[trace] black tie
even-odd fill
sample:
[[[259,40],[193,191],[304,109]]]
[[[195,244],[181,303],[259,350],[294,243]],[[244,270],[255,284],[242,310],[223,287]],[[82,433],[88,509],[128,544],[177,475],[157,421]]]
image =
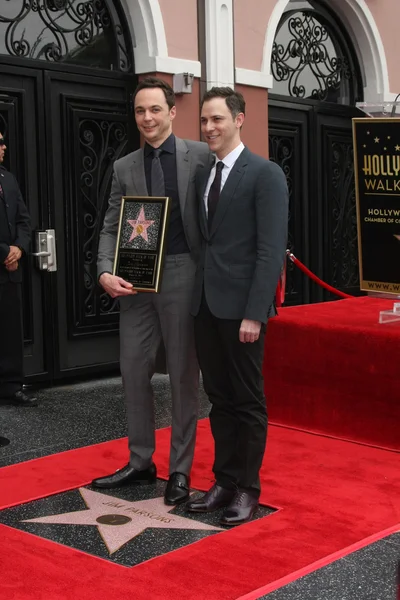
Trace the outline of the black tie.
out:
[[[212,221],[214,217],[219,199],[221,188],[221,182],[222,170],[225,164],[221,161],[216,162],[216,172],[215,177],[210,188],[208,199],[208,223],[209,229],[211,229]]]
[[[153,156],[151,168],[151,188],[152,196],[159,197],[165,197],[165,185],[164,176],[160,159],[160,155],[162,150],[158,148],[157,149],[153,148]]]

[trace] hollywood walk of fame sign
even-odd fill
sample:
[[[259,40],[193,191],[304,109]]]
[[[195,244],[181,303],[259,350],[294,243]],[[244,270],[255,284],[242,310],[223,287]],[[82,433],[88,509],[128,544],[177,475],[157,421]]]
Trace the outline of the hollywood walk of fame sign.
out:
[[[132,284],[137,291],[158,292],[161,284],[162,266],[165,253],[166,234],[168,223],[170,204],[170,198],[164,197],[138,197],[122,196],[117,242],[113,273]]]
[[[24,522],[60,525],[87,525],[96,526],[111,556],[131,540],[149,528],[157,529],[217,531],[223,529],[171,513],[174,507],[165,505],[162,496],[146,500],[142,500],[133,502],[114,497],[84,488],[79,488],[80,493],[88,509],[24,520]]]
[[[354,118],[353,123],[354,156],[356,191],[357,221],[360,276],[360,289],[365,291],[400,294],[400,122],[400,118]],[[349,244],[353,243],[352,233],[348,231]],[[347,206],[337,210],[348,211]],[[343,180],[343,186],[348,185]]]

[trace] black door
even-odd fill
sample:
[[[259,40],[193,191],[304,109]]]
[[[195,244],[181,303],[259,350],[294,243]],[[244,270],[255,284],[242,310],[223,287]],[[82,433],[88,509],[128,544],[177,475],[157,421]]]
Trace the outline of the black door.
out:
[[[97,286],[96,261],[98,238],[107,203],[112,177],[112,165],[115,160],[139,146],[130,109],[129,96],[136,82],[134,77],[126,75],[104,77],[80,74],[64,66],[64,74],[55,69],[41,69],[12,66],[0,63],[0,127],[6,135],[8,146],[6,165],[17,177],[30,212],[34,231],[54,229],[56,236],[57,272],[39,271],[36,258],[29,257],[24,280],[25,371],[28,380],[51,380],[90,373],[102,373],[118,365],[118,306]]]
[[[285,171],[290,191],[289,248],[302,262],[324,281],[343,292],[353,295],[359,294],[356,214],[352,132],[352,117],[359,116],[359,111],[351,107],[334,105],[327,103],[287,101],[272,97],[269,108],[269,146],[271,159],[277,162]],[[305,276],[289,260],[286,293],[286,304],[291,305],[337,299],[336,295],[330,294]]]
[[[104,294],[97,285],[96,264],[98,240],[108,200],[114,161],[133,147],[132,117],[129,113],[129,88],[125,81],[64,74],[46,71],[44,76],[47,122],[51,123],[46,138],[48,185],[52,225],[56,232],[58,269],[53,282],[53,312],[55,337],[56,377],[64,377],[69,374],[102,370],[116,366],[118,359],[118,312],[117,303]]]
[[[49,225],[49,213],[47,209],[46,166],[44,113],[37,108],[43,106],[43,75],[40,70],[23,68],[14,66],[0,65],[0,129],[6,138],[7,148],[5,164],[16,176],[29,209],[34,227],[40,229],[47,229]],[[24,263],[24,326],[25,348],[25,371],[27,375],[36,375],[44,379],[51,377],[53,369],[53,356],[51,342],[53,319],[49,318],[51,305],[51,284],[50,277],[45,277],[33,267],[33,262],[30,257]]]

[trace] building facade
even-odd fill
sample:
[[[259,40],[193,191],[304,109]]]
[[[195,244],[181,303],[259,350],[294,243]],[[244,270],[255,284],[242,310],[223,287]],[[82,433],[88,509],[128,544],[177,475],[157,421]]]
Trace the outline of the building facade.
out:
[[[400,11],[398,0],[167,0],[46,0],[35,2],[0,0],[0,128],[8,143],[7,167],[16,173],[31,213],[35,231],[55,230],[57,253],[57,272],[40,271],[33,256],[25,268],[25,327],[26,371],[30,380],[53,381],[71,376],[102,373],[118,365],[118,306],[97,287],[95,264],[99,231],[106,208],[114,160],[141,145],[133,120],[130,94],[141,77],[154,73],[174,84],[174,75],[185,74],[192,92],[177,95],[176,135],[200,140],[199,101],[202,92],[213,85],[232,85],[244,94],[248,108],[242,139],[252,150],[279,163],[286,173],[290,191],[289,246],[296,256],[327,282],[348,293],[358,293],[357,239],[351,127],[351,117],[360,115],[355,102],[392,102],[400,89],[400,72],[397,68],[397,24]],[[287,304],[324,301],[330,297],[290,267],[288,273]]]

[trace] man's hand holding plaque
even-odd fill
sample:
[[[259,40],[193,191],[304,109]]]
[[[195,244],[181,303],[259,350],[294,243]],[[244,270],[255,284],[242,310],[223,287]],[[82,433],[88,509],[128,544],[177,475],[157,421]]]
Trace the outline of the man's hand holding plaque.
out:
[[[134,289],[132,284],[126,281],[122,278],[105,272],[100,276],[99,281],[100,284],[107,293],[113,298],[137,294],[137,291]]]

